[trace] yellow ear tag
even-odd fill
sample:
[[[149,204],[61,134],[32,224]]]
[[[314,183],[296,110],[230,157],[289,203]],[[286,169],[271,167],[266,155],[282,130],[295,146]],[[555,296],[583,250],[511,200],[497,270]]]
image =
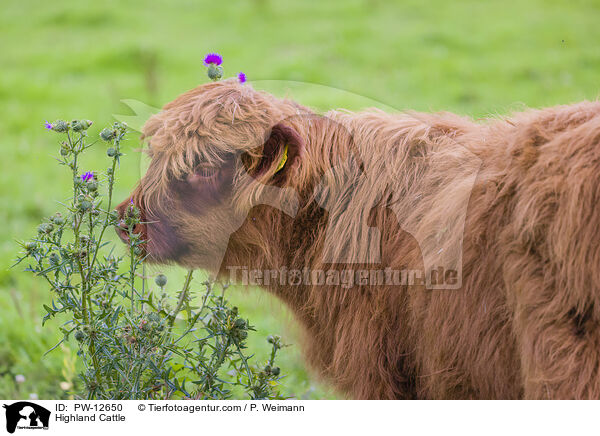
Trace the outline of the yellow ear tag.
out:
[[[275,173],[279,172],[285,165],[287,161],[288,157],[288,144],[286,144],[283,151],[283,155],[282,158],[277,167]]]

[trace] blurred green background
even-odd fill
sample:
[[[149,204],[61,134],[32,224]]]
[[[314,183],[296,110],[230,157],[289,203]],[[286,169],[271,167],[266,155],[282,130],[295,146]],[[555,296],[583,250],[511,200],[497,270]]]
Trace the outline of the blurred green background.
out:
[[[131,114],[121,99],[134,99],[158,107],[192,87],[208,81],[200,59],[210,50],[223,54],[226,75],[232,76],[242,69],[259,88],[262,80],[295,81],[309,85],[278,89],[305,104],[322,110],[336,106],[359,110],[367,98],[396,109],[447,110],[479,118],[509,113],[527,106],[538,107],[596,98],[600,81],[600,2],[591,0],[428,1],[341,0],[332,2],[296,2],[279,0],[175,1],[147,3],[129,0],[93,2],[3,0],[0,16],[0,207],[0,398],[66,398],[76,370],[76,345],[72,343],[42,358],[43,352],[58,342],[57,322],[41,327],[42,305],[52,299],[43,283],[10,266],[18,251],[15,241],[30,238],[42,217],[52,214],[68,189],[70,177],[55,161],[58,136],[42,128],[45,120],[84,118],[95,120],[91,135],[113,121],[112,114]],[[262,359],[268,351],[265,335],[277,332],[293,345],[282,352],[281,368],[286,374],[284,393],[301,398],[332,398],[336,395],[307,372],[299,351],[299,337],[288,311],[260,290],[232,291],[229,296],[259,329],[251,338],[251,348]],[[136,136],[131,134],[115,198],[124,198],[141,173]],[[103,170],[108,164],[101,148],[88,156],[88,170]],[[26,377],[22,384],[15,381],[17,374]]]

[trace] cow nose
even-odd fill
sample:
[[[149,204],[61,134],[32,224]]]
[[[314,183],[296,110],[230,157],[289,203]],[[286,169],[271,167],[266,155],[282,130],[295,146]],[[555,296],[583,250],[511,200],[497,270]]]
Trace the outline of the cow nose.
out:
[[[115,228],[116,232],[119,237],[124,243],[129,244],[130,240],[130,231],[129,227],[124,219],[121,219]],[[145,224],[140,223],[134,225],[131,233],[140,235],[143,241],[145,239],[146,231]]]
[[[129,244],[129,230],[126,224],[124,219],[121,219],[117,225],[115,226],[115,230],[120,239],[126,244]]]
[[[137,220],[132,220],[133,209],[131,200],[126,200],[117,206],[116,211],[118,215],[118,221],[115,227],[116,232],[119,237],[125,244],[130,244],[130,234],[138,234],[143,241],[147,240],[145,217],[141,209],[137,206],[136,206],[138,214]],[[134,226],[130,229],[130,225]],[[135,223],[131,222],[135,221]]]

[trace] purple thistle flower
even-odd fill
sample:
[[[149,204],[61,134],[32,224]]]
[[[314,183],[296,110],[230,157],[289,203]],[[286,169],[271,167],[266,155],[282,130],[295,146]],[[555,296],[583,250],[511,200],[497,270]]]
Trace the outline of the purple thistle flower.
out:
[[[240,72],[238,75],[238,79],[240,83],[245,83],[247,79],[246,76],[247,75],[243,72]]]
[[[52,130],[53,127],[52,124],[47,121],[44,124],[44,125],[47,130]]]
[[[94,176],[93,173],[88,171],[88,172],[85,173],[81,175],[81,178],[83,182],[86,182],[90,180],[93,180]]]
[[[218,66],[222,64],[222,58],[219,54],[215,53],[210,53],[205,56],[204,61],[205,66],[209,66],[210,64],[214,64]]]

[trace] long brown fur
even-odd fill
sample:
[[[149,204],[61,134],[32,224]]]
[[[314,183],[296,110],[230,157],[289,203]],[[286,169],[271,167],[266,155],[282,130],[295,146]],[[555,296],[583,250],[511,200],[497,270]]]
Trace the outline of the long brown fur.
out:
[[[420,244],[438,234],[440,221],[451,223],[460,201],[468,201],[466,222],[444,230],[462,239],[461,253],[450,253],[462,262],[462,288],[435,291],[422,286],[285,286],[273,283],[265,287],[289,306],[304,329],[306,358],[319,374],[352,399],[552,399],[565,398],[600,399],[600,103],[590,102],[523,112],[504,119],[491,119],[479,122],[447,113],[435,114],[331,111],[321,117],[292,101],[280,99],[229,80],[198,87],[170,102],[144,126],[153,163],[132,196],[148,216],[162,217],[185,250],[172,257],[156,254],[162,241],[148,229],[148,253],[160,262],[173,261],[189,267],[206,267],[212,240],[216,244],[228,239],[228,249],[220,270],[226,277],[230,265],[261,269],[343,268],[322,263],[321,258],[329,216],[357,204],[355,214],[336,223],[340,246],[328,247],[339,254],[361,251],[361,241],[351,239],[357,224],[366,220],[382,234],[381,259],[374,267],[367,258],[363,268],[424,268]],[[300,207],[294,218],[267,205],[247,206],[275,176],[275,165],[259,177],[260,185],[234,184],[229,203],[196,213],[184,209],[170,190],[170,181],[186,177],[199,160],[217,165],[230,153],[246,152],[252,163],[261,158],[261,145],[278,122],[294,130],[303,142],[303,149],[288,169],[282,186],[297,192]],[[326,211],[315,201],[315,189],[332,168],[345,162],[355,157],[364,171],[353,184],[352,202],[345,197]],[[231,236],[226,221],[232,211],[240,211],[251,209],[242,225]],[[455,237],[445,238],[439,252],[457,247]],[[474,186],[465,182],[466,175],[478,170]],[[237,166],[235,180],[249,167]]]

